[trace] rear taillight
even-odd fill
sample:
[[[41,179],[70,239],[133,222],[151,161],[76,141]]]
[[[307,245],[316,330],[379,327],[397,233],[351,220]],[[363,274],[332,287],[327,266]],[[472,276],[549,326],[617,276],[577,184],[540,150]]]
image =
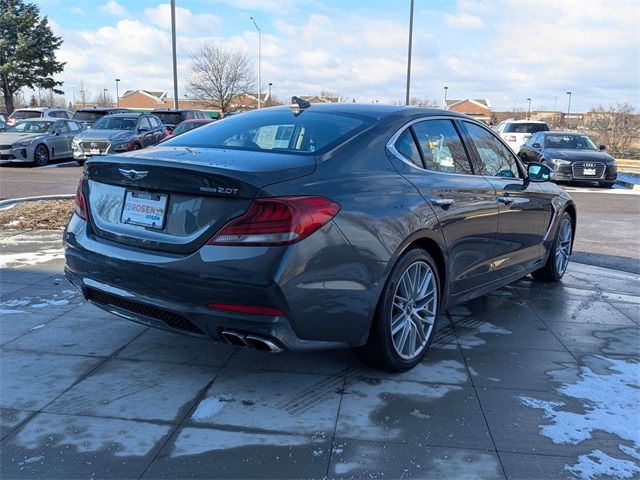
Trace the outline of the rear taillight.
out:
[[[283,311],[277,308],[266,306],[244,305],[231,304],[211,303],[206,306],[214,309],[231,312],[256,315],[271,316],[284,316]]]
[[[83,192],[84,179],[80,179],[77,187],[75,199],[75,204],[74,208],[75,214],[83,220],[87,221],[87,207],[85,199]]]
[[[245,245],[250,246],[285,245],[297,242],[309,236],[319,229],[335,216],[340,211],[340,206],[336,203],[323,197],[311,196],[299,196],[295,197],[277,197],[258,199],[254,200],[245,214],[227,223],[208,243],[215,245]]]
[[[506,137],[506,141],[511,142],[515,142],[516,140],[516,136],[514,135],[507,135]]]

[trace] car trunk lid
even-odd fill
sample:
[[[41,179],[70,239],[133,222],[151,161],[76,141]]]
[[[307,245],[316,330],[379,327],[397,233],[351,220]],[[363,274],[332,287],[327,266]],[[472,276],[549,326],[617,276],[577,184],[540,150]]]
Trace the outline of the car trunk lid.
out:
[[[225,223],[245,212],[260,189],[267,185],[310,174],[315,170],[315,157],[307,156],[234,150],[160,147],[127,155],[109,156],[87,162],[86,170],[89,217],[93,231],[98,237],[141,248],[184,254],[192,253],[203,246]]]

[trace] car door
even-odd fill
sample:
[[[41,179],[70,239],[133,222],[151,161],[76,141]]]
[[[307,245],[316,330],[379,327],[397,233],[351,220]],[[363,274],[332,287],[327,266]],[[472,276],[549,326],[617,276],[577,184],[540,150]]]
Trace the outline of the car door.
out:
[[[493,251],[492,244],[497,232],[498,212],[495,190],[491,184],[481,176],[474,175],[468,154],[462,142],[457,128],[448,117],[416,121],[395,136],[395,155],[413,168],[403,169],[402,174],[418,189],[424,200],[430,204],[439,222],[448,251],[449,263],[448,275],[450,294],[456,295],[489,281],[490,267]]]
[[[158,143],[164,136],[164,129],[162,124],[158,118],[152,116],[148,118],[154,132],[153,143],[154,145]]]
[[[138,129],[140,141],[143,148],[153,144],[154,137],[155,133],[151,130],[151,126],[148,117],[144,116],[139,119],[138,124]]]
[[[70,155],[70,151],[68,149],[66,137],[69,131],[65,121],[61,120],[57,120],[54,124],[51,130],[51,134],[47,137],[47,142],[49,149],[52,158],[64,158]]]
[[[66,157],[72,157],[72,141],[75,136],[82,130],[82,126],[78,123],[74,121],[65,121],[68,128],[68,132],[64,134],[64,136],[66,143]]]
[[[521,149],[518,156],[522,161],[526,164],[533,162],[539,162],[542,155],[542,149],[541,147],[544,141],[543,135],[539,133],[533,135]]]
[[[474,171],[485,178],[496,189],[499,212],[499,218],[496,239],[491,267],[493,280],[525,270],[539,262],[541,255],[541,244],[546,230],[551,220],[552,208],[548,195],[543,188],[527,179],[525,170],[511,150],[489,129],[474,122],[464,120],[460,122],[471,147]]]

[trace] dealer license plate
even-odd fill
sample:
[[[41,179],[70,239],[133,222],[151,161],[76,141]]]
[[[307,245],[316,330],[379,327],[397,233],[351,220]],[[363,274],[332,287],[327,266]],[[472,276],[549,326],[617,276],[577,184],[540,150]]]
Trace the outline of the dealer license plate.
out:
[[[142,226],[155,229],[161,229],[164,227],[168,198],[168,194],[159,194],[137,191],[126,191],[123,211],[121,217],[121,222],[123,223]]]
[[[596,175],[596,169],[594,168],[586,168],[583,170],[583,174],[586,175]]]
[[[100,155],[101,152],[100,149],[90,149],[89,152],[90,155]]]

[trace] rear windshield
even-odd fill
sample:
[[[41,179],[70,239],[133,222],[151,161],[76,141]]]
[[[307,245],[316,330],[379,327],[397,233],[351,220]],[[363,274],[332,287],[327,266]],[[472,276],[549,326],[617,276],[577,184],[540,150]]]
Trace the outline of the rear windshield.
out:
[[[82,111],[78,111],[73,115],[73,120],[84,121],[95,121],[107,114],[107,112]]]
[[[156,116],[160,119],[163,124],[168,125],[176,125],[181,122],[183,118],[181,113],[169,112],[152,112],[152,114]]]
[[[93,124],[92,129],[101,129],[124,130],[133,130],[136,128],[138,117],[122,117],[104,116]]]
[[[30,118],[34,118],[43,116],[42,112],[38,111],[27,111],[23,110],[21,111],[14,111],[12,115],[11,116],[12,119],[16,120],[20,120]]]
[[[549,131],[548,126],[544,123],[507,123],[504,132],[513,133],[524,133],[531,134],[543,131]]]
[[[255,112],[232,116],[186,133],[164,143],[163,145],[207,148],[227,148],[258,151],[273,151],[309,154],[325,150],[343,141],[372,123],[373,119],[356,115],[329,113],[308,110],[295,117],[290,110],[284,110]]]

